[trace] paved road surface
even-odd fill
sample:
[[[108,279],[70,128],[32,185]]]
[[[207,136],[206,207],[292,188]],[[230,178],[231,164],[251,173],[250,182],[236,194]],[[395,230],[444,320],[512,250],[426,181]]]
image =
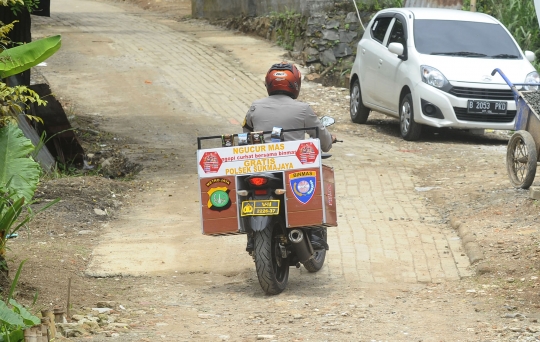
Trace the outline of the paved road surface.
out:
[[[140,176],[151,190],[137,195],[141,200],[128,208],[118,220],[110,223],[87,271],[89,275],[105,276],[122,275],[166,275],[196,272],[233,276],[252,275],[254,264],[244,251],[245,236],[214,238],[200,235],[198,191],[195,163],[196,136],[236,132],[251,101],[266,95],[262,82],[264,73],[272,63],[282,60],[284,51],[264,41],[223,31],[198,22],[178,22],[120,4],[82,0],[54,0],[50,18],[34,18],[34,38],[60,33],[64,39],[62,49],[47,61],[47,66],[40,69],[58,96],[76,105],[79,112],[105,118],[106,129],[125,140],[125,154],[146,167]],[[455,233],[424,205],[421,192],[414,190],[413,169],[429,164],[422,157],[400,151],[393,146],[365,140],[351,135],[340,135],[345,142],[332,148],[333,157],[327,162],[335,168],[339,219],[339,228],[328,229],[330,249],[325,266],[317,275],[307,275],[301,270],[291,270],[291,292],[311,277],[322,284],[329,283],[339,288],[351,283],[396,285],[453,281],[470,275],[468,260]],[[304,82],[305,92],[314,86]],[[257,283],[250,283],[256,292]]]
[[[173,28],[162,23],[149,13],[131,14],[105,3],[76,0],[58,0],[53,3],[52,18],[37,19],[36,34],[63,34],[63,46],[59,53],[51,58],[43,73],[57,93],[98,109],[107,119],[113,132],[135,140],[133,144],[128,144],[126,152],[143,161],[147,150],[162,150],[163,154],[175,155],[174,162],[155,161],[142,176],[156,183],[157,190],[139,207],[133,207],[119,221],[111,224],[110,231],[96,251],[90,272],[98,274],[139,274],[174,270],[178,271],[205,270],[196,261],[202,247],[237,253],[242,251],[243,238],[212,239],[199,234],[198,206],[194,170],[195,136],[209,133],[236,132],[251,101],[266,94],[261,82],[265,66],[280,58],[278,49],[263,41],[231,34],[221,42],[226,45],[229,39],[258,47],[258,54],[249,56],[241,63],[196,38],[197,29],[187,24],[178,24]],[[331,248],[323,275],[367,282],[434,282],[457,279],[468,274],[466,258],[462,256],[459,243],[438,221],[438,217],[423,205],[421,193],[415,191],[411,178],[412,168],[421,166],[424,161],[387,146],[344,135],[345,144],[335,146],[330,164],[335,167],[339,214],[339,228],[330,230],[329,241]],[[224,266],[209,257],[207,267],[220,269]],[[244,258],[241,267],[252,267],[248,257]],[[164,264],[148,264],[156,259],[163,259]],[[195,264],[185,262],[192,257]],[[228,245],[227,240],[236,240]]]

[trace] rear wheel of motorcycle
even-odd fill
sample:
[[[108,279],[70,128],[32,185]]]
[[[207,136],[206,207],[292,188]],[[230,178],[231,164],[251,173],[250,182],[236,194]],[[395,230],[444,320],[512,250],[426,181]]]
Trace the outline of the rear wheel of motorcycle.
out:
[[[258,232],[254,232],[255,250],[255,261],[257,274],[260,285],[266,294],[273,295],[281,293],[286,287],[288,282],[289,268],[289,258],[282,258],[279,243],[279,236],[283,234],[282,228],[279,221]]]
[[[303,264],[304,266],[308,271],[313,273],[319,271],[323,266],[325,261],[326,251],[326,250],[322,249],[324,250],[317,250],[314,255],[313,258]],[[327,232],[325,228],[324,231],[324,241],[327,242]]]

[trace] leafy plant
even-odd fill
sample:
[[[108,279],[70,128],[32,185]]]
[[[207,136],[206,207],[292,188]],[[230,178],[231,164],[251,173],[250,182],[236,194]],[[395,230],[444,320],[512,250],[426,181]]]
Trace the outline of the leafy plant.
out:
[[[6,237],[16,232],[27,223],[34,218],[36,214],[46,209],[57,202],[58,200],[53,201],[35,213],[31,209],[32,200],[39,181],[41,170],[38,163],[33,160],[29,155],[34,151],[34,147],[29,139],[27,139],[19,128],[14,123],[9,123],[3,127],[0,127],[0,263],[4,263],[0,267],[6,271],[5,258],[5,254],[7,239]],[[24,210],[26,215],[22,215]]]
[[[0,74],[0,78],[5,78],[19,73],[39,64],[54,54],[61,46],[61,36],[59,35],[41,39],[5,50],[0,53]]]
[[[13,294],[22,270],[23,265],[27,261],[22,261],[19,265],[17,272],[11,284],[10,290],[6,297],[5,301],[0,301],[0,342],[8,341],[11,342],[19,342],[24,341],[24,330],[40,323],[40,319],[31,313],[23,306],[13,299]]]
[[[55,36],[38,40],[30,43],[7,49],[4,47],[9,43],[8,34],[16,22],[0,27],[0,64],[0,79],[8,77],[28,69],[38,64],[46,59],[56,52],[61,47],[61,41],[60,36]],[[6,83],[0,82],[0,126],[5,124],[6,121],[17,119],[18,115],[28,108],[28,103],[36,103],[39,105],[45,105],[46,101],[41,100],[39,96],[33,91],[25,86],[8,87]],[[28,118],[40,121],[39,118],[27,115]]]
[[[275,28],[276,38],[276,44],[288,50],[293,50],[296,39],[304,36],[307,19],[294,11],[288,10],[282,13],[274,12],[270,13],[271,25]]]
[[[21,86],[9,87],[6,83],[0,82],[0,125],[4,125],[7,121],[16,121],[19,113],[23,113],[28,106],[28,103],[35,103],[39,105],[45,105],[47,102],[41,99],[38,94],[25,86]],[[29,115],[26,116],[30,119],[42,122],[41,118]]]
[[[24,197],[26,201],[30,201],[33,197],[36,188],[38,183],[41,171],[38,163],[27,157],[33,152],[34,147],[30,140],[26,138],[19,128],[15,124],[11,123],[3,127],[0,127],[0,189],[5,188],[4,192],[12,193],[11,189],[17,189],[17,198]]]
[[[28,106],[28,102],[37,102],[37,104],[46,104],[36,93],[23,86],[11,87],[0,81],[0,270],[6,273],[8,269],[5,260],[7,236],[17,231],[33,218],[35,214],[30,207],[41,173],[41,168],[33,159],[30,154],[36,149],[28,138],[27,139],[15,123],[19,114],[24,113],[23,106]],[[61,44],[60,36],[55,36],[4,50],[0,54],[0,78],[4,78],[24,71],[38,64],[49,57],[59,49]],[[9,5],[37,3],[37,0],[1,0],[0,5]],[[0,26],[0,39],[5,40],[12,26]],[[58,201],[54,201],[39,210],[41,211],[46,209]],[[0,321],[5,310],[0,307]]]
[[[15,21],[9,24],[5,24],[4,26],[0,26],[0,50],[4,50],[8,47],[5,47],[11,43],[11,41],[8,37],[8,33],[13,29],[15,23],[19,21]]]
[[[403,7],[403,0],[374,0],[368,3],[361,1],[355,0],[355,2],[359,11],[368,12],[376,12],[386,8],[399,8]]]
[[[478,12],[486,13],[496,18],[503,23],[514,37],[520,47],[524,50],[530,50],[536,53],[537,58],[540,57],[540,30],[533,1],[529,0],[525,1],[521,0],[477,0],[476,7]],[[470,10],[470,0],[464,0],[463,5],[463,10]],[[538,69],[539,64],[535,61],[534,66]]]
[[[0,7],[9,7],[11,10],[15,15],[19,13],[24,9],[25,9],[30,13],[34,12],[32,11],[36,9],[37,9],[40,1],[38,0],[0,0]]]

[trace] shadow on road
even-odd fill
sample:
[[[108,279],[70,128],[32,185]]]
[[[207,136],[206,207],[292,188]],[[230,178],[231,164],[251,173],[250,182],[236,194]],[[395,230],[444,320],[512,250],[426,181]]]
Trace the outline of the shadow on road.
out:
[[[507,145],[510,136],[501,132],[499,133],[489,132],[482,134],[475,133],[468,130],[464,130],[448,128],[439,128],[427,126],[422,126],[422,133],[418,142],[423,142],[447,144],[462,144],[479,145],[498,146]],[[377,130],[380,133],[393,138],[401,139],[399,123],[397,119],[390,118],[384,119],[369,119],[365,125]]]

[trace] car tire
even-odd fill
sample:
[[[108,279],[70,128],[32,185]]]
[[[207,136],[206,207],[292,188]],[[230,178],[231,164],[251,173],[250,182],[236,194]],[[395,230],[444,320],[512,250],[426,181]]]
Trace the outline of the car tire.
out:
[[[371,110],[370,108],[365,107],[362,100],[361,91],[360,85],[358,80],[355,80],[350,90],[350,114],[352,122],[359,124],[364,124],[366,123]]]
[[[414,119],[414,113],[412,97],[410,93],[407,93],[403,98],[400,105],[400,110],[399,114],[400,118],[400,132],[403,139],[409,141],[415,141],[419,139],[421,133],[422,125],[415,122]]]

